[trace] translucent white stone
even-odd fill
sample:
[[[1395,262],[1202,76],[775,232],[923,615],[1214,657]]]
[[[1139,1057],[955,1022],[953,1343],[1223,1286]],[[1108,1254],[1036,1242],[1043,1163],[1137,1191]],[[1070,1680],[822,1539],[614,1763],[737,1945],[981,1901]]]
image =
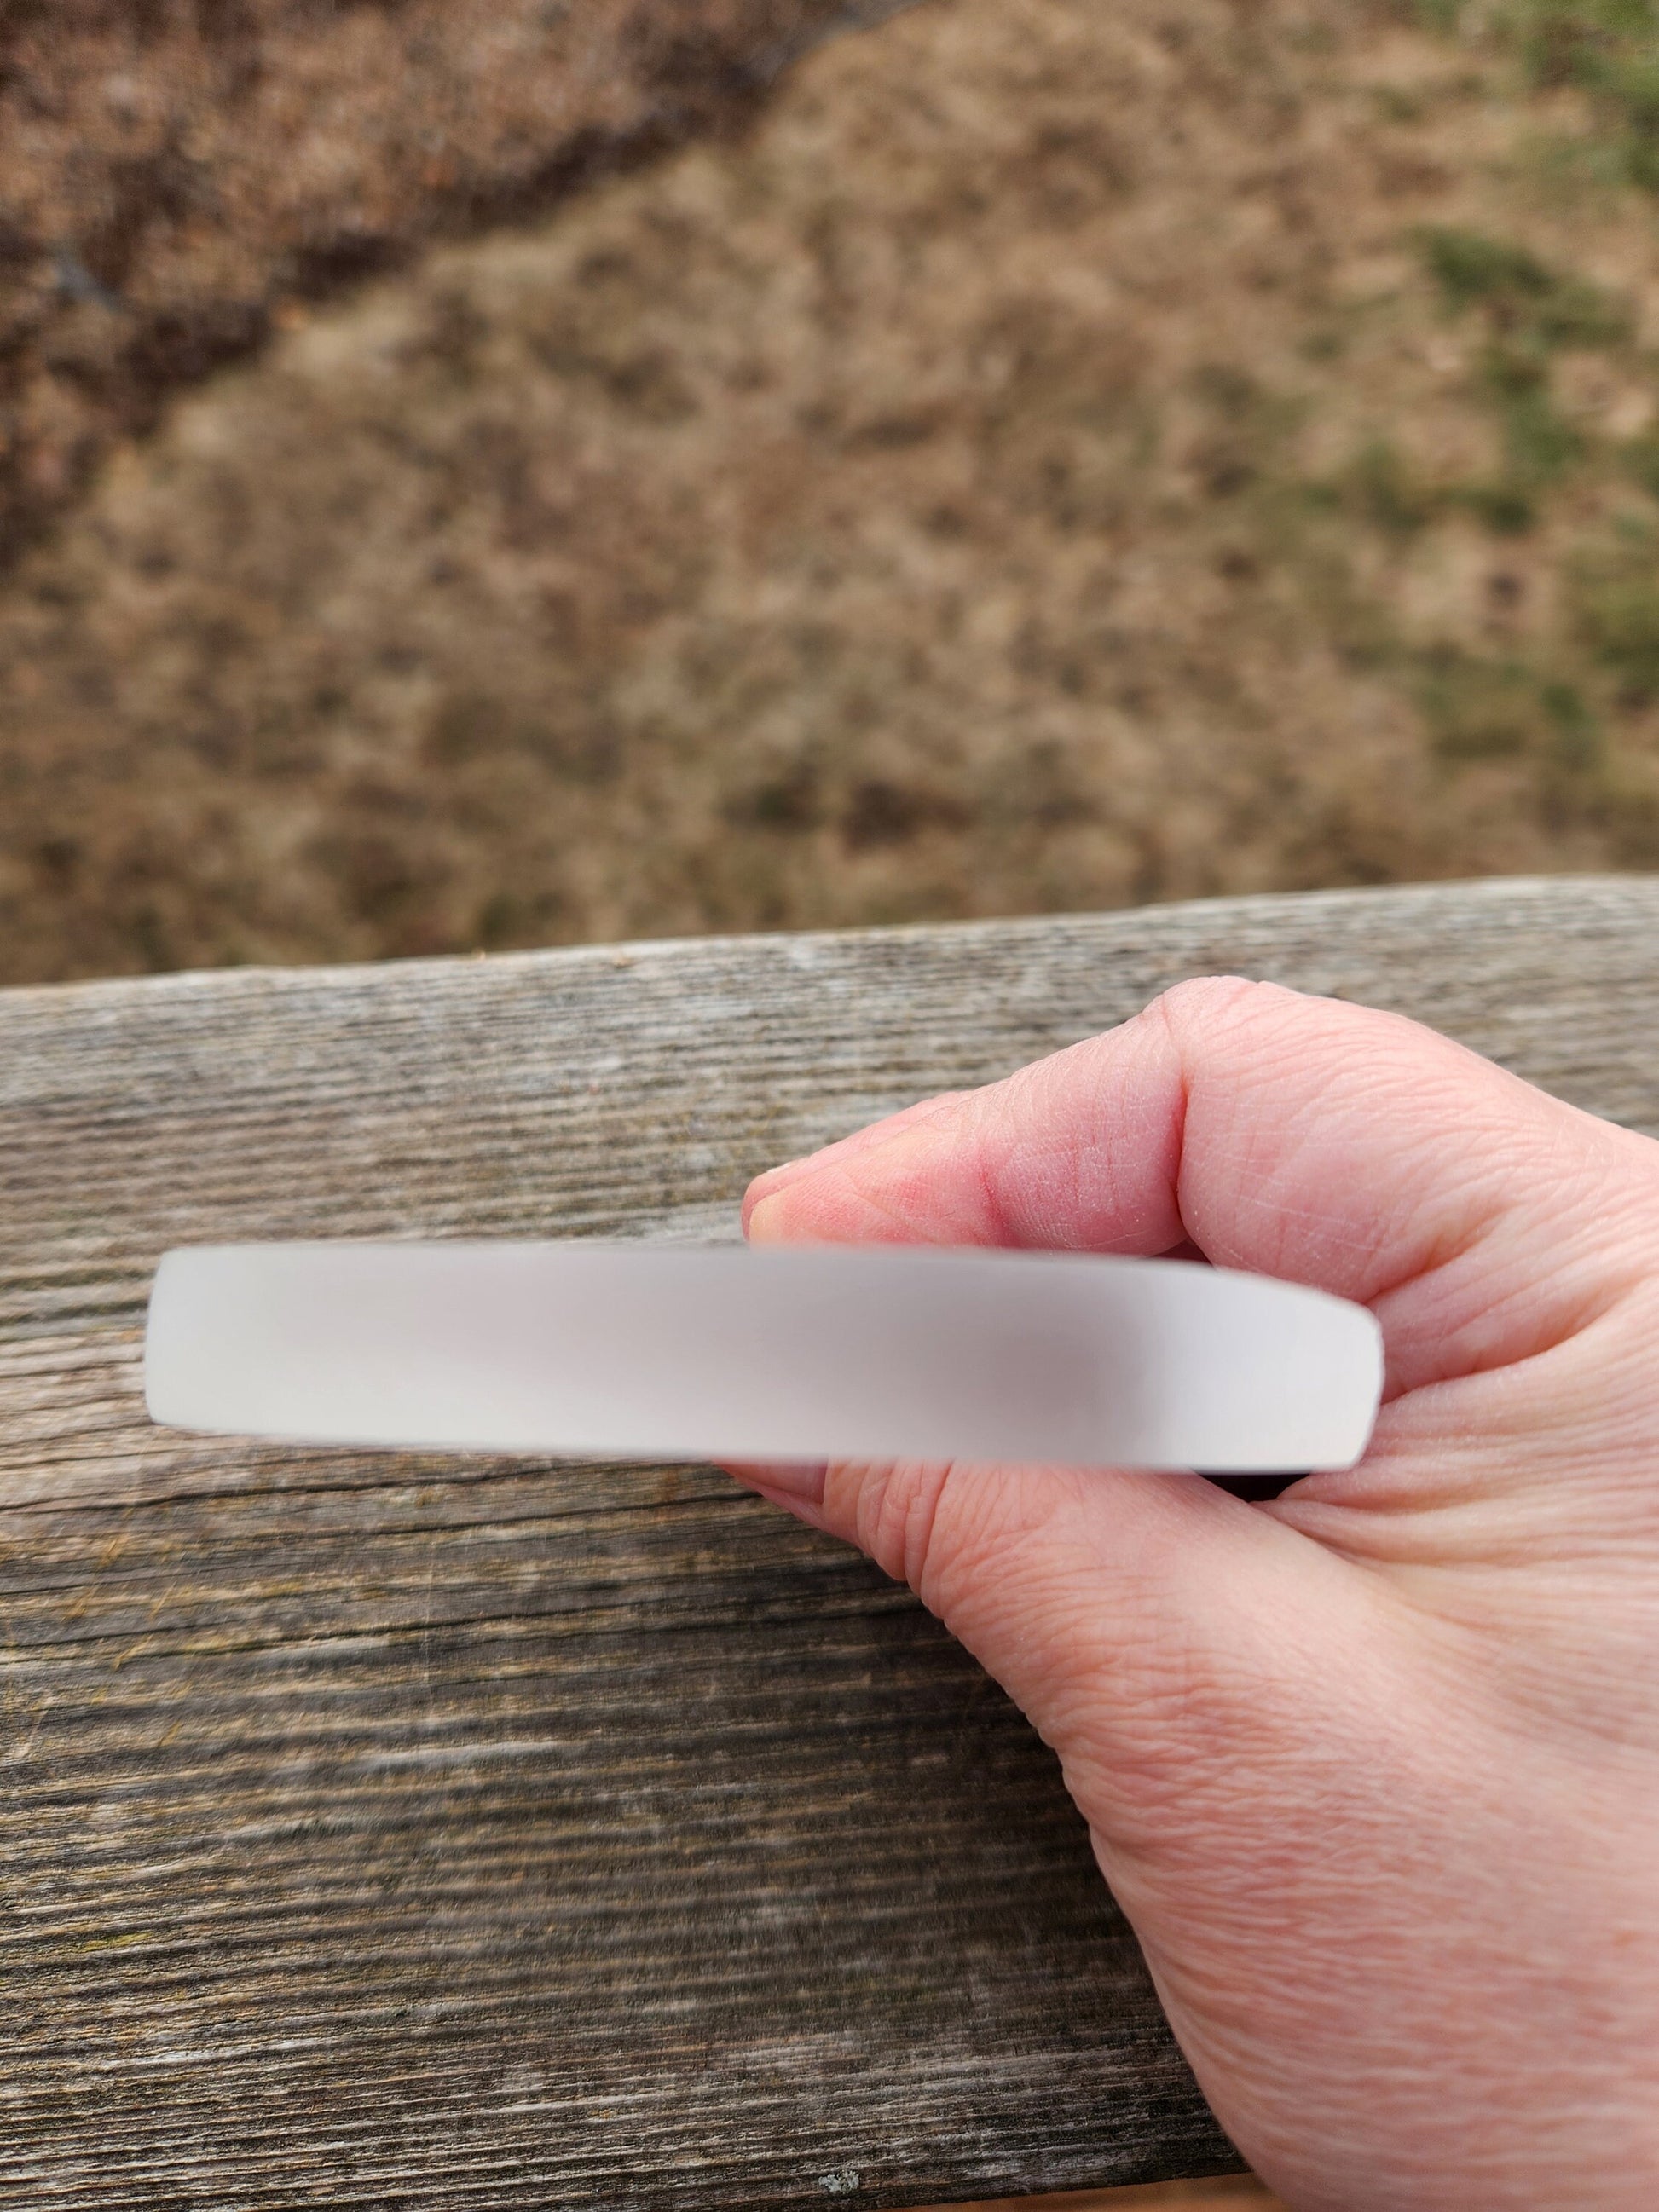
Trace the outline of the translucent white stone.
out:
[[[1244,1471],[1347,1466],[1364,1450],[1379,1402],[1382,1360],[1378,1326],[1366,1310],[1307,1287],[1172,1261],[890,1247],[665,1247],[588,1242],[322,1243],[185,1249],[166,1255],[151,1298],[146,1386],[152,1417],[167,1425],[309,1442],[663,1459],[946,1458]]]

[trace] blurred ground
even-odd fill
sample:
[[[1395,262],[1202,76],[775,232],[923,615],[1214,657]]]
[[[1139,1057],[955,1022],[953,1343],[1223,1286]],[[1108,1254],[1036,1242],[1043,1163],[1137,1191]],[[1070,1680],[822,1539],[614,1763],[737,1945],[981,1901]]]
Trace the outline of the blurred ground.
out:
[[[1659,109],[1650,0],[933,0],[784,67],[859,9],[829,0],[0,0],[0,982],[237,961],[368,957],[646,933],[913,919],[1510,869],[1659,866]],[[1060,2200],[1120,2212],[1273,2203],[1249,2182]]]
[[[447,246],[332,308],[285,307],[276,343],[116,450],[83,498],[0,589],[0,970],[9,981],[219,962],[374,957],[618,935],[1034,911],[1256,888],[1659,861],[1659,437],[1654,430],[1659,258],[1641,100],[1612,72],[1622,32],[1569,40],[1540,1],[1431,25],[1376,0],[927,0],[877,30],[821,46],[745,129],[599,185],[536,227]]]
[[[0,564],[75,498],[115,437],[151,427],[169,392],[263,343],[284,307],[393,264],[432,237],[535,208],[590,176],[739,112],[825,27],[883,7],[836,0],[7,0],[0,8]]]

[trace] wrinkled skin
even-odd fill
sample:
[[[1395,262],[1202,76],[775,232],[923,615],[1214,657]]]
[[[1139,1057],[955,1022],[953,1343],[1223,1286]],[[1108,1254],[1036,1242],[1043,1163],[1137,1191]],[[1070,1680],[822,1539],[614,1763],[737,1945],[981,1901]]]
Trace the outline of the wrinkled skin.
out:
[[[1191,1475],[910,1464],[747,1468],[742,1479],[902,1577],[1014,1697],[1060,1757],[1106,1876],[1137,1929],[1176,2031],[1220,2118],[1251,2162],[1298,2212],[1653,2211],[1659,2191],[1659,1146],[1573,1110],[1412,1023],[1263,986],[1213,981],[1180,986],[1129,1024],[982,1091],[927,1103],[755,1183],[744,1207],[751,1239],[907,1242],[1187,1255],[1315,1285],[1370,1306],[1384,1331],[1389,1381],[1375,1442],[1357,1469],[1310,1475],[1271,1504],[1248,1503]]]

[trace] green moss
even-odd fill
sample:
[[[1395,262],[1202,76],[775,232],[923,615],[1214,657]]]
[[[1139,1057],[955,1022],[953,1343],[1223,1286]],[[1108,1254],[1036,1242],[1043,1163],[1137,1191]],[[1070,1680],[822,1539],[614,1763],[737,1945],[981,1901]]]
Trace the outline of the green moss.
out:
[[[1627,304],[1582,279],[1560,274],[1524,246],[1465,228],[1431,226],[1414,233],[1415,242],[1446,313],[1459,319],[1479,317],[1486,332],[1477,361],[1475,392],[1497,418],[1504,457],[1495,480],[1445,488],[1442,502],[1473,512],[1497,535],[1519,535],[1534,526],[1540,493],[1591,459],[1590,443],[1556,408],[1552,388],[1553,358],[1563,349],[1600,349],[1623,344],[1632,336],[1632,319]]]
[[[1588,453],[1585,439],[1556,410],[1547,386],[1538,384],[1503,396],[1499,405],[1509,481],[1516,485],[1536,488],[1555,481],[1579,463]]]
[[[1577,685],[1564,680],[1545,682],[1539,694],[1547,726],[1546,763],[1557,775],[1574,780],[1601,776],[1607,765],[1606,732]]]
[[[1529,492],[1517,484],[1500,479],[1484,482],[1471,482],[1448,487],[1442,495],[1446,505],[1462,508],[1475,516],[1496,537],[1523,536],[1534,527],[1537,519],[1536,505]]]
[[[1650,432],[1627,441],[1621,449],[1620,459],[1624,470],[1632,481],[1655,498],[1659,500],[1659,434]]]
[[[1434,493],[1417,479],[1395,446],[1385,438],[1376,438],[1363,447],[1350,465],[1344,486],[1351,507],[1367,522],[1391,538],[1406,538],[1416,534],[1433,519],[1437,503]]]
[[[1557,803],[1580,808],[1600,792],[1607,762],[1603,726],[1577,684],[1516,658],[1488,658],[1448,644],[1421,654],[1418,665],[1418,698],[1434,754],[1454,766],[1485,760],[1525,758],[1536,765]]]
[[[1650,544],[1618,548],[1582,566],[1574,581],[1573,608],[1578,635],[1590,653],[1620,681],[1626,698],[1635,702],[1659,696],[1659,559]]]
[[[1447,311],[1454,315],[1483,310],[1495,330],[1507,335],[1510,353],[1547,353],[1560,348],[1600,349],[1624,342],[1632,331],[1629,306],[1589,281],[1556,272],[1527,247],[1471,229],[1426,225],[1413,234],[1425,269],[1439,291]]]
[[[1370,88],[1370,97],[1376,114],[1383,121],[1405,125],[1422,122],[1426,111],[1426,103],[1421,95],[1403,87],[1384,84]]]
[[[1438,286],[1449,307],[1456,312],[1497,301],[1534,299],[1548,295],[1553,281],[1543,264],[1525,249],[1471,230],[1431,225],[1419,230],[1416,237],[1428,272]]]
[[[1536,84],[1578,88],[1594,102],[1604,141],[1625,177],[1649,190],[1659,189],[1659,0],[1419,0],[1419,14],[1432,27],[1449,33],[1500,39],[1516,52],[1531,80]]]
[[[1516,756],[1529,750],[1537,733],[1540,714],[1537,685],[1529,671],[1516,662],[1487,660],[1455,647],[1444,647],[1426,654],[1419,684],[1419,702],[1435,753],[1452,763]]]

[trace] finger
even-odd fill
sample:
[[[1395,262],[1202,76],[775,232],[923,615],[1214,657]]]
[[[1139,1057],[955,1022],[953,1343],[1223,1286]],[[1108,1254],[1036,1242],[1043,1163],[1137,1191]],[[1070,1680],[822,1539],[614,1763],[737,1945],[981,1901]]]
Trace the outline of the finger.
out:
[[[787,1162],[757,1176],[749,1186],[743,1202],[742,1217],[745,1231],[755,1206],[774,1188],[781,1188],[808,1167],[815,1172],[829,1165],[842,1168],[865,1150],[888,1141],[894,1134],[923,1122],[947,1118],[969,1093],[949,1092],[920,1101],[878,1121],[859,1129],[801,1159]]]
[[[1582,1327],[1644,1266],[1659,1216],[1659,1149],[1562,1104],[1431,1031],[1390,1015],[1234,980],[1182,985],[1129,1024],[994,1085],[865,1132],[862,1140],[762,1179],[746,1212],[756,1240],[907,1241],[1164,1254],[1189,1238],[1212,1261],[1313,1284],[1374,1306],[1388,1335],[1391,1393],[1534,1354]]]

